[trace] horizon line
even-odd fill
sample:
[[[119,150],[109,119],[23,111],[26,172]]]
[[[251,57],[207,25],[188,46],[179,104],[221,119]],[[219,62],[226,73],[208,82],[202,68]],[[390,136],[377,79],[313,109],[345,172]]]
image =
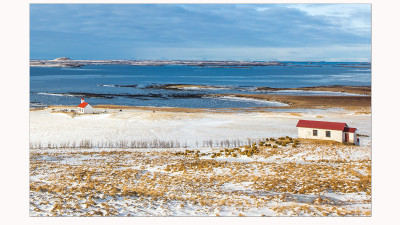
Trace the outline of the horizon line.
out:
[[[352,61],[340,61],[320,60],[231,60],[227,59],[223,60],[201,59],[70,59],[68,60],[75,61],[91,61],[89,60],[98,61],[149,61],[205,61],[203,62],[210,61],[224,61],[243,62],[362,62],[371,63],[372,60]],[[54,60],[60,58],[64,58],[62,57],[57,57],[59,58],[47,59],[28,59],[31,60]]]

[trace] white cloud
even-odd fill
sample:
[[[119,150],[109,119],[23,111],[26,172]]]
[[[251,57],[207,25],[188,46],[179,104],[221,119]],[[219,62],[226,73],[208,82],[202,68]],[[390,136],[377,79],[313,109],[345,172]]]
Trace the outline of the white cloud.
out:
[[[360,11],[366,12],[370,12],[371,10],[371,5],[369,4],[289,4],[284,6],[291,8],[295,8],[305,12],[313,16],[322,15],[327,16],[344,17],[348,17]]]
[[[314,47],[265,47],[257,48],[253,47],[231,48],[179,48],[153,48],[135,49],[135,53],[141,52],[142,59],[153,58],[162,58],[166,56],[170,59],[187,59],[230,60],[260,60],[269,61],[273,60],[286,61],[370,61],[370,45],[354,45],[340,46],[334,45],[336,46]],[[189,56],[192,58],[187,58]]]
[[[370,35],[371,29],[371,4],[289,4],[284,6],[288,8],[294,8],[302,11],[312,16],[321,16],[325,19],[338,26],[342,27],[342,29],[349,32],[356,33],[362,35]]]
[[[256,11],[265,11],[271,9],[268,7],[258,7],[257,6]]]

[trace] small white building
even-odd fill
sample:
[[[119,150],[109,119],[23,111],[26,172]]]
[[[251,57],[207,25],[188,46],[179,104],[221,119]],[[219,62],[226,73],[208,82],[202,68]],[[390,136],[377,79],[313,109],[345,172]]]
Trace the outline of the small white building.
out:
[[[94,112],[93,108],[89,103],[85,102],[84,97],[83,99],[82,97],[81,102],[78,106],[78,113],[89,114]]]
[[[351,143],[359,146],[359,138],[357,137],[356,130],[358,129],[349,127],[346,123],[334,122],[319,121],[305,120],[299,120],[296,127],[298,128],[298,138],[314,139],[327,140],[337,141],[343,143]]]

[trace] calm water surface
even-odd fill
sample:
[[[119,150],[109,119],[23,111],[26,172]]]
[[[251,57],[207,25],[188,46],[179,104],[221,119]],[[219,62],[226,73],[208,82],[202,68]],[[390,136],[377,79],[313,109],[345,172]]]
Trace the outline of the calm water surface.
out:
[[[292,63],[287,66],[274,66],[243,68],[220,68],[185,66],[137,66],[115,65],[92,65],[79,68],[58,68],[30,67],[30,103],[49,105],[76,105],[80,103],[80,98],[84,97],[91,105],[105,104],[141,106],[208,108],[242,107],[279,106],[279,104],[262,101],[233,98],[224,98],[202,97],[207,94],[230,93],[268,93],[266,92],[255,92],[256,87],[305,87],[325,85],[346,85],[371,86],[371,70],[366,68],[341,67],[345,63],[331,63],[321,62],[319,63]],[[216,89],[186,90],[168,90],[151,88],[147,86],[164,84],[181,84],[210,85],[220,87]],[[286,92],[268,92],[269,94],[326,95],[326,92],[308,92],[294,91]],[[345,62],[349,65],[360,65],[357,63],[351,63]],[[117,87],[127,85],[133,87]]]

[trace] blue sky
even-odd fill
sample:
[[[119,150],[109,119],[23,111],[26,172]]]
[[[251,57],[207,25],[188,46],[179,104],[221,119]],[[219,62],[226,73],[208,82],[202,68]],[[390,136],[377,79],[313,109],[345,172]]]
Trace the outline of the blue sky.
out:
[[[64,56],[74,59],[116,59],[215,60],[274,60],[313,61],[317,60],[332,61],[371,61],[371,4],[198,4],[49,4],[30,4],[30,59],[51,59]]]

